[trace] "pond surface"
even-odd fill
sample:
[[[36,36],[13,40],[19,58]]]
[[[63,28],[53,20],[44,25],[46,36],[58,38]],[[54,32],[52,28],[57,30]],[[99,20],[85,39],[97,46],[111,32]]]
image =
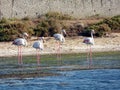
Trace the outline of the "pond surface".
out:
[[[39,77],[33,78],[26,78],[20,79],[16,78],[0,79],[0,90],[120,90],[120,69],[97,69],[93,70],[83,70],[65,71],[57,72],[61,74],[62,75],[56,76]]]
[[[43,55],[42,54],[40,63],[41,62],[40,66],[37,65],[35,56],[24,56],[23,59],[24,64],[22,65],[18,65],[17,62],[17,57],[0,57],[0,90],[120,90],[120,52],[104,52],[102,53],[93,53],[92,64],[90,68],[88,68],[89,62],[86,58],[86,54],[85,53],[77,54],[68,54],[62,55],[62,59],[61,60],[57,59],[55,55]],[[22,75],[26,75],[27,76],[19,77]],[[47,73],[47,75],[44,75],[44,73]],[[41,75],[42,73],[43,75],[43,76]]]

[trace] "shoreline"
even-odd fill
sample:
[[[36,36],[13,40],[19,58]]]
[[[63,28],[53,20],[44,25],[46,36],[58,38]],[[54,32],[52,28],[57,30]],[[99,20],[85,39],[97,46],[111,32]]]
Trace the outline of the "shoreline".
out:
[[[120,34],[118,33],[116,33],[112,34],[116,37],[97,38],[94,38],[95,42],[95,45],[92,46],[92,51],[95,52],[103,52],[116,51],[120,51],[120,42],[119,37],[120,39]],[[86,45],[83,43],[82,42],[84,38],[85,37],[79,36],[75,36],[77,37],[68,37],[67,36],[66,41],[67,42],[63,43],[61,51],[62,54],[80,53],[85,53],[87,50],[87,45]],[[12,42],[0,42],[0,57],[6,57],[13,56],[17,56],[17,52],[18,54],[17,50],[18,50],[17,46],[12,45]],[[42,51],[41,52],[42,55],[50,54],[54,54],[56,53],[55,49],[56,45],[55,47],[55,41],[53,37],[45,37],[46,42],[44,44],[44,50]],[[37,40],[35,40],[36,38],[37,37],[33,37],[29,40],[28,41],[28,45],[27,47],[23,47],[23,52],[22,50],[23,55],[34,55],[36,54],[36,50],[32,47],[33,42]]]

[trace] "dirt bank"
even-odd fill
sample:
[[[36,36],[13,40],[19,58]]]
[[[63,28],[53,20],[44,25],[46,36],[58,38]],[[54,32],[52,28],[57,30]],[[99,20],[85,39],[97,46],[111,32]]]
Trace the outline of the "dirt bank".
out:
[[[119,51],[120,49],[120,33],[113,33],[111,37],[95,38],[95,44],[96,45],[92,46],[92,50],[95,52],[110,51]],[[86,52],[87,46],[83,43],[82,42],[85,37],[79,36],[75,37],[68,37],[66,38],[66,42],[62,45],[62,49],[61,52],[64,53],[77,53]],[[17,46],[12,45],[12,42],[0,42],[0,57],[5,56],[16,56],[17,54]],[[41,51],[41,54],[51,54],[55,53],[55,48],[56,46],[55,41],[53,37],[47,37],[45,38],[46,40],[45,44],[44,42],[44,47],[45,47],[43,51]],[[37,38],[33,37],[29,40],[28,41],[28,45],[27,47],[23,47],[23,52],[22,50],[23,55],[32,55],[37,53],[34,51],[37,51],[33,48],[32,47],[33,42],[37,40],[34,40]]]

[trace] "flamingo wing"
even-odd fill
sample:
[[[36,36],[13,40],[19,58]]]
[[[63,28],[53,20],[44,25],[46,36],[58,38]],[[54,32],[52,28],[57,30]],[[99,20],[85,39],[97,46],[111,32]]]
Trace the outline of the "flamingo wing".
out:
[[[13,42],[14,45],[18,45],[19,46],[20,45],[27,46],[27,41],[26,40],[22,38],[17,38],[19,39],[15,39]]]
[[[94,41],[93,38],[85,38],[83,41],[83,43],[88,44],[94,45]]]
[[[33,47],[37,49],[43,50],[44,47],[42,42],[38,41],[36,41],[35,43],[34,41]]]
[[[55,39],[60,41],[61,42],[65,42],[65,39],[63,35],[61,34],[54,34],[54,37]]]

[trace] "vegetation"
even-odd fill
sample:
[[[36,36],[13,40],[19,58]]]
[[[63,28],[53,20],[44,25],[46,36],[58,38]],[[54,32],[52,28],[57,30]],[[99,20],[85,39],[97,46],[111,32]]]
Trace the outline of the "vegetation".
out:
[[[70,20],[75,19],[75,18],[67,14],[63,14],[58,12],[49,12],[45,14],[45,15],[47,19],[52,18],[60,20]]]
[[[59,32],[59,31],[63,26],[64,28],[64,24],[61,22],[58,21],[61,20],[69,20],[73,19],[73,17],[68,15],[56,12],[49,12],[45,14],[43,19],[43,17],[38,18],[37,20],[35,19],[36,20],[32,20],[27,16],[25,17],[20,20],[15,18],[10,19],[2,18],[0,21],[0,41],[10,41],[15,39],[16,38],[21,37],[23,32],[27,32],[31,37],[31,35],[38,36],[53,36],[53,34]]]
[[[58,21],[58,20],[51,18],[49,18],[51,19],[43,20],[37,24],[36,28],[34,28],[35,36],[53,36],[53,34],[58,33],[56,32],[60,32],[58,31],[62,28],[62,24],[59,22]]]
[[[96,36],[100,36],[99,37],[108,35],[109,34],[112,32],[117,32],[115,31],[120,32],[119,29],[120,31],[120,15],[116,16],[113,16],[115,17],[105,19],[102,21],[98,23],[94,24],[91,25],[86,28],[83,32],[84,33],[85,31],[87,36],[90,32],[89,31],[90,29],[94,29],[96,32]]]
[[[0,25],[0,41],[9,41],[13,40],[18,37],[21,37],[23,32],[26,32],[30,34],[28,35],[32,35],[34,33],[31,26],[30,26],[29,22],[20,21],[16,21],[6,20],[4,17],[0,22],[1,22]]]
[[[94,29],[96,33],[95,35],[99,37],[108,35],[112,32],[120,32],[120,15],[110,18],[105,19],[102,21],[98,23],[90,25],[86,27],[82,26],[81,23],[78,22],[78,23],[67,24],[65,21],[70,20],[77,20],[71,16],[64,14],[56,12],[48,12],[48,13],[36,19],[32,19],[28,17],[28,16],[21,19],[11,18],[12,19],[7,19],[3,17],[0,21],[0,41],[9,41],[14,40],[14,39],[22,36],[23,32],[27,32],[30,36],[53,36],[53,34],[57,33],[58,31],[59,33],[62,28],[66,29],[68,36],[73,36],[82,35],[89,36],[90,34],[90,30],[93,29]]]

